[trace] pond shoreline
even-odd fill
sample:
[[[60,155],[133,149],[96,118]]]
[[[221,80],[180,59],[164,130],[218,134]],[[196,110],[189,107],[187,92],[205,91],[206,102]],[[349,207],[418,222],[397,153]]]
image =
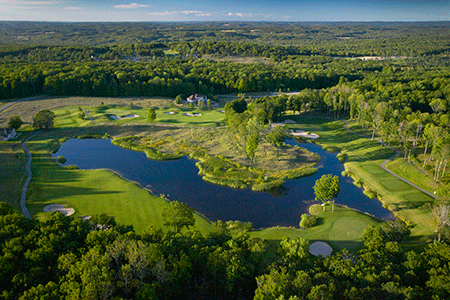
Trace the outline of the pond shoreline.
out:
[[[251,222],[255,228],[269,228],[277,226],[286,227],[297,227],[302,213],[307,213],[311,205],[316,203],[312,190],[304,188],[313,184],[317,174],[294,180],[287,180],[284,188],[275,195],[265,192],[255,192],[250,189],[241,190],[218,186],[205,182],[200,175],[194,161],[186,157],[173,161],[151,161],[141,152],[132,151],[132,156],[128,150],[112,145],[109,140],[69,140],[68,142],[74,144],[73,154],[67,155],[61,152],[68,144],[62,144],[60,150],[53,156],[62,155],[67,158],[66,164],[76,164],[82,169],[107,169],[119,175],[125,179],[134,182],[155,195],[164,194],[170,199],[185,202],[210,220],[237,220],[245,222]],[[113,165],[109,167],[93,164],[99,162],[94,157],[91,162],[88,158],[95,156],[102,158],[110,151],[115,151],[110,154],[109,162]],[[91,150],[95,154],[79,153],[75,145],[80,143],[84,144],[80,149],[85,149],[89,143],[98,144]],[[364,204],[360,207],[346,203],[347,197],[342,197],[344,201],[338,199],[337,203],[362,211],[368,204]],[[383,220],[386,213],[380,214],[369,210],[368,214]],[[369,204],[378,201],[367,199],[361,192],[356,191],[360,196],[356,196],[358,199],[364,197]],[[320,162],[319,172],[324,173],[324,168]],[[80,165],[73,159],[81,159]],[[333,156],[336,161],[335,155],[328,153],[329,158]],[[127,162],[121,161],[125,159],[132,159]],[[309,147],[321,147],[305,144]],[[345,184],[349,186],[353,189],[353,184]],[[122,167],[118,166],[119,162],[123,164]],[[103,155],[97,151],[104,151]]]

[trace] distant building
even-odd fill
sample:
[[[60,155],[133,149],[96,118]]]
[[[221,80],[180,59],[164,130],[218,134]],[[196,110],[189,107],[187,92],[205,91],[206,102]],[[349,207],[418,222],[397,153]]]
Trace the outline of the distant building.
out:
[[[201,101],[205,103],[206,104],[208,99],[207,98],[205,95],[199,94],[194,94],[196,95],[192,95],[185,99],[189,103],[191,103],[197,104]]]
[[[14,128],[10,129],[11,128],[7,129],[6,128],[4,129],[0,129],[0,141],[7,141],[16,137],[17,136],[16,131]]]

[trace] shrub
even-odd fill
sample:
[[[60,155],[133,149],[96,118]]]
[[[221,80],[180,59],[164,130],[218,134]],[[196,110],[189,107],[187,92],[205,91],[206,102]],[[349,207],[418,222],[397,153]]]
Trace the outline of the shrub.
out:
[[[74,165],[70,165],[68,166],[64,166],[64,169],[71,170],[78,170],[79,169],[78,166]]]
[[[326,151],[335,153],[340,151],[340,149],[338,147],[334,146],[330,146],[323,149],[326,150]]]
[[[347,157],[347,156],[346,154],[341,152],[342,153],[337,154],[337,156],[336,156],[340,163],[343,163]]]
[[[246,184],[238,180],[234,180],[230,179],[213,177],[209,176],[203,176],[203,180],[207,182],[219,185],[226,186],[237,189],[244,189],[248,186]]]
[[[65,157],[61,156],[57,156],[57,161],[62,164],[66,163],[67,159]]]
[[[307,214],[302,214],[300,224],[299,222],[300,227],[305,228],[309,228],[315,226],[317,223],[317,217]]]
[[[353,184],[357,187],[361,188],[363,184],[363,182],[361,180],[357,179],[355,180],[354,180]]]
[[[377,196],[376,192],[373,191],[369,189],[365,189],[363,192],[363,194],[367,196],[368,198],[372,199],[376,197]]]
[[[261,192],[264,191],[270,191],[272,190],[280,187],[283,186],[284,182],[284,180],[280,179],[278,180],[272,180],[272,181],[259,184],[255,184],[252,188],[253,191]]]
[[[237,220],[235,221],[227,221],[226,224],[228,230],[234,230],[248,232],[252,230],[252,226],[251,222],[242,222]]]

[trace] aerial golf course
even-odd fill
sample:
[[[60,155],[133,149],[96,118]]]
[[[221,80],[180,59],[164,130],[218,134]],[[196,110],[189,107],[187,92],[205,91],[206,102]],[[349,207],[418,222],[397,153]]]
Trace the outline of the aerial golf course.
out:
[[[320,160],[312,153],[284,145],[279,150],[266,141],[258,148],[254,162],[248,159],[238,145],[233,142],[227,133],[226,120],[222,105],[217,107],[192,107],[173,104],[173,98],[91,98],[75,97],[57,98],[43,97],[36,100],[17,103],[0,112],[2,123],[12,115],[21,115],[25,123],[19,130],[20,135],[12,141],[0,143],[0,157],[5,170],[1,175],[1,187],[7,203],[18,209],[19,192],[26,177],[25,168],[26,160],[21,143],[34,132],[30,125],[34,114],[43,109],[50,109],[55,113],[54,128],[42,131],[27,143],[32,155],[32,180],[27,192],[26,204],[32,216],[44,220],[51,214],[42,210],[48,204],[62,204],[75,210],[73,217],[82,217],[105,212],[115,217],[118,223],[133,226],[136,232],[141,233],[150,225],[167,230],[160,214],[170,201],[177,200],[154,194],[151,189],[126,179],[116,173],[106,169],[83,170],[72,167],[63,167],[52,156],[67,138],[106,138],[119,139],[134,136],[140,137],[147,148],[151,148],[160,155],[171,154],[177,149],[179,155],[187,155],[200,149],[210,157],[224,157],[236,166],[232,173],[247,178],[248,174],[256,174],[253,169],[271,171],[274,177],[288,170],[313,166]],[[411,235],[403,244],[412,247],[420,247],[433,238],[434,226],[431,212],[423,208],[428,202],[430,206],[433,199],[386,172],[380,167],[381,163],[394,155],[394,151],[382,146],[376,141],[350,133],[344,122],[323,115],[286,113],[283,118],[295,121],[287,125],[288,129],[312,132],[321,136],[315,142],[324,148],[345,155],[344,162],[347,176],[352,176],[363,188],[377,196],[371,201],[379,201],[396,216],[410,225]],[[329,243],[334,249],[360,249],[362,232],[369,225],[376,225],[385,222],[370,215],[339,205],[332,211],[330,204],[322,206],[316,201],[308,211],[319,219],[316,226],[306,229],[278,226],[253,230],[249,235],[269,240],[280,240],[284,236],[295,238],[301,237],[312,241],[319,240]],[[212,222],[205,216],[196,213],[195,229],[204,234],[208,234]],[[147,110],[150,106],[156,109],[156,118],[151,124],[147,119]],[[388,164],[395,173],[401,167],[400,158]],[[350,121],[350,129],[359,130],[358,126]]]

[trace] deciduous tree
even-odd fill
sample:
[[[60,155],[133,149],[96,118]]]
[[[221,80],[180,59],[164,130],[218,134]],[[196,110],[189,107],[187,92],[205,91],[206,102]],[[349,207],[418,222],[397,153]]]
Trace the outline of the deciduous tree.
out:
[[[51,111],[47,109],[43,110],[41,110],[34,116],[33,121],[33,128],[40,129],[49,129],[53,127],[54,123],[55,114]]]
[[[20,117],[21,116],[14,115],[9,118],[8,126],[11,128],[18,130],[23,123],[23,122]]]
[[[194,211],[191,207],[184,203],[176,201],[171,201],[168,206],[164,208],[162,215],[164,221],[164,225],[169,226],[173,226],[176,232],[178,232],[184,227],[194,226],[195,222]]]
[[[316,200],[320,200],[325,203],[326,203],[326,201],[332,200],[337,197],[340,191],[339,181],[340,181],[338,176],[333,176],[330,174],[326,174],[328,175],[323,175],[320,179],[316,180],[314,187],[314,192],[316,196]],[[333,202],[333,212],[334,210],[334,200]]]

